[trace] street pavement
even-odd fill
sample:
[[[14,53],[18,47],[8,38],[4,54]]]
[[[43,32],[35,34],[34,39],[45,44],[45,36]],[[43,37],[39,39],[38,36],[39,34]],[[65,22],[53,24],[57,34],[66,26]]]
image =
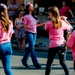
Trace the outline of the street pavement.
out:
[[[12,50],[14,51],[12,57],[11,65],[14,75],[45,75],[45,70],[47,59],[47,52],[36,52],[36,53],[38,60],[42,67],[41,69],[36,69],[33,65],[30,57],[29,62],[29,64],[31,68],[29,69],[23,66],[21,62],[21,60],[25,52],[21,52],[16,50]],[[58,58],[58,57],[56,54],[54,61],[52,65],[52,68],[51,75],[65,75],[63,70],[59,63]],[[75,75],[73,69],[73,61],[71,53],[69,53],[67,54],[67,58],[66,62],[70,69],[70,75]],[[0,65],[0,75],[5,75],[3,69],[1,62]]]

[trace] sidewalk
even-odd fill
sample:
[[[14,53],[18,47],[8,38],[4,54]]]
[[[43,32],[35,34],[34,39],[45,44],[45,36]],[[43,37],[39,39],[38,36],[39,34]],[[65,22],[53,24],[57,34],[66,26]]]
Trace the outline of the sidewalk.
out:
[[[45,37],[42,36],[42,37],[37,38],[36,40],[36,44],[43,43],[45,45],[47,46],[41,46],[35,47],[35,50],[39,52],[47,52],[49,48],[49,39]]]
[[[48,37],[40,36],[42,37],[37,38],[35,44],[35,45],[42,44],[39,46],[35,46],[35,51],[38,52],[48,52],[49,46],[49,41]],[[17,45],[16,43],[12,45],[13,49],[18,49],[18,43]],[[71,50],[66,51],[69,53],[71,53]]]
[[[37,37],[36,44],[41,43],[45,44],[47,46],[45,46],[41,47],[43,46],[39,47],[35,47],[35,50],[39,52],[47,52],[49,48],[49,39],[45,37],[41,36],[43,37],[38,38]],[[69,53],[73,52],[71,50],[67,50],[68,54]]]

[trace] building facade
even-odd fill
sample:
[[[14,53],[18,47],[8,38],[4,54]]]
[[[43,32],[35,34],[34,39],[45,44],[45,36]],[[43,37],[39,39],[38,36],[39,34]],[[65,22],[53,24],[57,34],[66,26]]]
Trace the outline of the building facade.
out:
[[[16,0],[18,4],[19,3],[20,4],[24,3],[26,6],[27,2],[29,2],[33,3],[35,8],[35,12],[40,12],[38,11],[43,12],[44,12],[48,11],[48,7],[52,6],[56,6],[60,7],[63,0]],[[8,4],[13,0],[0,0],[0,3],[3,3]],[[75,0],[65,0],[68,4],[69,5],[73,5],[71,3],[73,2],[74,4]]]
[[[51,5],[58,4],[59,3],[60,6],[60,3],[59,2],[62,2],[63,0],[16,0],[18,3],[23,4],[21,3],[27,4],[25,3],[30,2],[36,5],[35,6],[36,8],[38,3],[38,6],[49,6],[51,3]],[[4,3],[7,4],[11,2],[11,0],[0,0],[0,3]],[[75,2],[75,0],[65,0],[66,2],[70,3],[71,2]]]
[[[26,6],[27,2],[35,3],[34,2],[34,0],[15,0],[20,4],[24,3]],[[7,0],[7,4],[8,4],[13,0]]]

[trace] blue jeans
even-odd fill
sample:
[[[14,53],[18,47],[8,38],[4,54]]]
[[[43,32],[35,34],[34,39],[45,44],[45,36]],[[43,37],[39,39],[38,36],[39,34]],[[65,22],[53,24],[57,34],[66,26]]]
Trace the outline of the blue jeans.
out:
[[[8,43],[0,44],[0,58],[2,61],[2,62],[4,69],[6,75],[13,75],[10,65],[11,61],[12,50],[11,43],[10,42],[6,42]]]
[[[27,32],[26,35],[26,36],[28,40],[29,46],[28,50],[26,50],[26,52],[22,60],[23,63],[28,64],[28,59],[30,54],[31,54],[31,58],[34,65],[34,66],[39,64],[37,58],[36,59],[36,54],[34,50],[34,46],[36,39],[36,33]]]

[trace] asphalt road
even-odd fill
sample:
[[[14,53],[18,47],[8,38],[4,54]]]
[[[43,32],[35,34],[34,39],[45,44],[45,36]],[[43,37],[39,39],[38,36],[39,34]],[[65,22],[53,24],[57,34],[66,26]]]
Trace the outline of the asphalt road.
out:
[[[19,52],[14,50],[14,53],[13,53],[11,65],[14,75],[45,75],[45,70],[47,59],[47,52],[37,52],[36,55],[37,53],[37,58],[38,58],[40,65],[41,63],[42,68],[40,69],[35,69],[35,68],[32,63],[31,58],[29,60],[29,64],[31,68],[29,69],[25,67],[21,64],[21,60],[25,52]],[[57,54],[52,65],[52,68],[51,75],[65,75],[63,70],[59,63],[58,57]],[[73,69],[73,61],[71,53],[69,54],[67,54],[67,60],[66,61],[70,69],[70,75],[75,75]],[[1,62],[0,65],[0,75],[5,75],[3,69]]]

